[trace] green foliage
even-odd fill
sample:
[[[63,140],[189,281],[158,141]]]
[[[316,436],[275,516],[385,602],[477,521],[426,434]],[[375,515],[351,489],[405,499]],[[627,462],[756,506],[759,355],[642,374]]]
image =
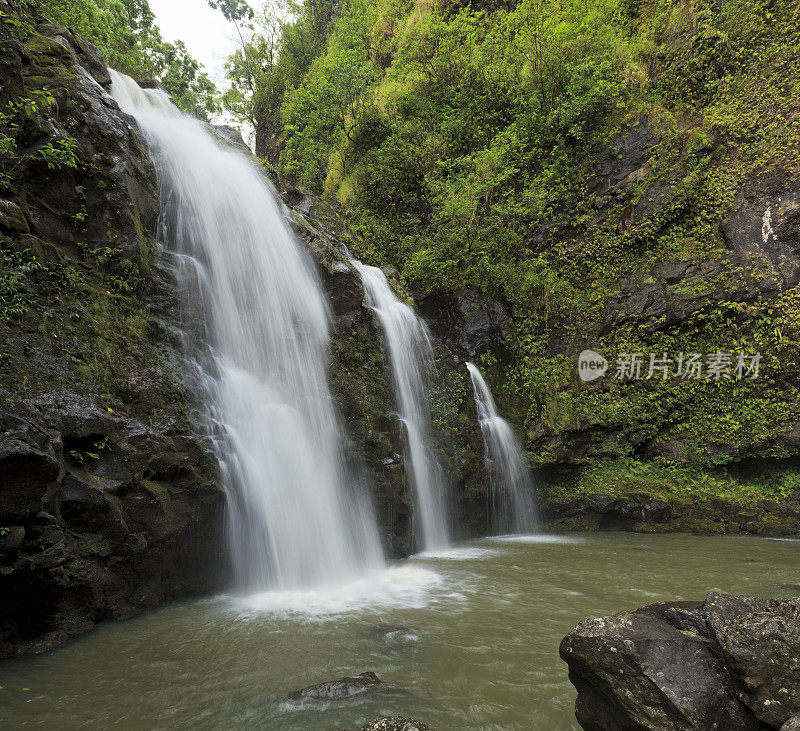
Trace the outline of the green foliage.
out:
[[[231,21],[244,20],[252,20],[254,16],[254,12],[245,0],[208,0],[209,5],[215,9],[219,9],[226,18]]]
[[[26,97],[8,101],[5,109],[0,110],[0,183],[9,181],[13,173],[24,161],[39,160],[45,163],[48,169],[53,170],[78,167],[76,154],[77,141],[69,136],[41,143],[24,152],[20,152],[18,141],[27,123],[37,124],[44,115],[50,112],[55,106],[55,99],[48,90],[32,90]]]
[[[32,301],[29,293],[19,285],[25,276],[40,270],[41,265],[29,249],[20,252],[0,250],[0,322],[21,318],[28,310]]]
[[[306,82],[298,88],[287,93],[284,105],[284,117],[286,136],[286,146],[281,156],[286,173],[295,174],[302,184],[317,189],[325,175],[330,140],[342,137],[350,143],[357,143],[354,135],[370,112],[369,100],[364,93],[373,81],[373,71],[365,64],[358,50],[348,49],[335,57],[323,56],[313,65]]]
[[[88,445],[81,449],[72,449],[67,451],[67,455],[70,460],[77,465],[85,468],[91,465],[91,461],[95,461],[100,459],[100,452],[108,446],[106,436],[101,439],[94,440]]]
[[[266,159],[270,165],[277,163],[278,149],[283,133],[282,109],[285,92],[301,83],[315,58],[324,51],[326,34],[334,6],[331,0],[310,0],[304,3],[285,2],[269,0],[258,13],[243,11],[244,4],[234,0],[234,4],[239,3],[240,10],[232,12],[218,2],[209,3],[214,7],[219,7],[227,17],[235,22],[242,44],[229,58],[226,65],[227,75],[232,84],[222,97],[223,106],[237,120],[253,127],[256,135],[255,146],[257,155]],[[251,27],[256,31],[246,39],[241,26]]]
[[[730,500],[744,506],[756,504],[765,499],[784,500],[796,494],[800,481],[791,464],[779,465],[750,474],[725,467],[710,470],[686,465],[666,465],[629,457],[615,459],[600,459],[581,471],[576,485],[566,481],[549,487],[548,492],[552,497],[580,494],[601,494],[619,498],[634,493],[645,494],[653,498],[671,502],[692,502],[719,499]]]
[[[283,28],[276,67],[283,67],[281,94],[272,95],[271,134],[282,146],[278,172],[286,179],[339,198],[358,237],[353,253],[378,264],[398,266],[404,280],[424,292],[455,292],[467,286],[506,301],[513,314],[515,352],[497,397],[524,424],[533,461],[551,462],[575,434],[598,434],[598,443],[580,446],[589,464],[605,459],[629,476],[626,490],[645,480],[685,493],[741,494],[747,480],[719,473],[754,446],[778,460],[790,456],[780,438],[797,419],[800,337],[795,292],[782,292],[774,302],[719,302],[718,293],[737,290],[745,274],[728,265],[718,275],[668,285],[675,296],[699,299],[702,304],[676,328],[665,321],[606,320],[625,278],[641,274],[642,287],[666,284],[649,272],[659,262],[712,262],[726,255],[720,228],[743,181],[773,165],[800,176],[799,69],[797,62],[800,14],[789,0],[687,0],[531,0],[486,6],[403,0],[349,0],[328,29],[326,44],[312,25],[313,3],[303,4],[304,22]],[[574,357],[564,355],[565,344],[595,347],[613,362],[619,352],[705,352],[734,349],[767,354],[759,382],[609,382],[601,389],[587,389],[576,381]],[[649,131],[650,158],[610,193],[597,191],[599,163],[613,170],[634,122]],[[762,480],[753,494],[780,496],[790,487]],[[681,448],[671,461],[664,457],[675,443]],[[649,461],[639,457],[642,444],[650,451]],[[600,470],[592,488],[609,475]]]
[[[170,43],[163,40],[147,0],[40,0],[39,10],[55,22],[70,28],[99,47],[111,67],[139,79],[146,78],[157,78],[172,96],[175,103],[185,111],[206,120],[219,109],[216,88],[181,41]],[[236,0],[225,0],[229,4]]]

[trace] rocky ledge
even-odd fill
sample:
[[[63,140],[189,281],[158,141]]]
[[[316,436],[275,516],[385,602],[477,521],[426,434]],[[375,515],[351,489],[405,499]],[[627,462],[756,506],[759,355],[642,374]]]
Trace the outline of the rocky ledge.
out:
[[[609,617],[583,620],[561,643],[560,654],[569,666],[569,678],[577,689],[576,718],[585,730],[671,729],[676,730],[753,730],[780,729],[784,731],[800,728],[800,599],[780,600],[711,592],[704,602],[659,603]]]
[[[588,493],[560,500],[546,500],[542,506],[542,516],[553,530],[581,531],[590,530],[623,530],[653,533],[677,531],[716,534],[746,534],[775,537],[796,535],[800,529],[800,493],[793,494],[786,501],[762,500],[747,505],[726,498],[698,496],[681,500],[663,500],[644,493],[637,493],[621,496]]]

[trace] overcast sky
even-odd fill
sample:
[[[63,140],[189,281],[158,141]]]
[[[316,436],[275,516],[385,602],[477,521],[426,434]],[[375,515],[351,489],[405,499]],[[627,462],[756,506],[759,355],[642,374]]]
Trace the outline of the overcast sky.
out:
[[[224,60],[238,45],[235,27],[226,20],[218,10],[213,10],[205,0],[148,0],[156,18],[156,23],[159,27],[165,40],[172,41],[180,39],[185,43],[190,54],[203,64],[208,74],[218,87],[228,86],[224,82]]]

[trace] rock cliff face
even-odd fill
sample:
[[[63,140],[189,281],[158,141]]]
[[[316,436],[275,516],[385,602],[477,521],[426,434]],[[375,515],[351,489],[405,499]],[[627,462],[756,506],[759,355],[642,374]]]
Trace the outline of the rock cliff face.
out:
[[[158,209],[155,175],[131,122],[104,91],[110,77],[100,54],[84,40],[35,16],[21,15],[15,4],[1,3],[4,14],[22,19],[28,31],[15,36],[12,24],[0,24],[1,104],[35,98],[46,89],[54,99],[13,129],[18,154],[0,181],[0,591],[0,656],[43,650],[108,618],[125,617],[174,597],[207,590],[215,584],[219,559],[219,523],[223,505],[215,463],[189,418],[196,405],[180,384],[180,355],[171,331],[176,313],[169,276],[160,266],[153,239]],[[67,139],[74,144],[75,166],[49,164],[36,152]]]
[[[12,129],[18,153],[0,175],[0,657],[45,650],[105,619],[126,617],[170,599],[212,590],[223,584],[226,571],[222,530],[224,503],[217,466],[196,416],[202,407],[183,380],[178,304],[168,261],[154,243],[159,201],[155,174],[133,123],[103,89],[111,82],[101,54],[83,39],[3,0],[1,11],[25,24],[26,32],[16,33],[12,24],[0,24],[0,106],[49,92],[53,99]],[[286,216],[316,260],[333,312],[331,379],[349,441],[348,453],[373,492],[388,552],[400,556],[410,551],[410,520],[403,460],[403,436],[393,415],[394,402],[377,321],[364,305],[360,280],[341,251],[349,236],[333,210],[299,190],[287,193]],[[455,485],[454,499],[467,533],[480,533],[485,526],[482,450],[466,369],[440,344],[435,427],[444,464]],[[51,167],[39,151],[66,141],[74,147],[74,163],[56,161]],[[215,129],[223,143],[242,145],[233,130]]]
[[[696,731],[711,729],[741,730],[794,729],[800,720],[800,600],[771,600],[711,592],[705,601],[657,604],[607,618],[584,620],[562,641],[560,652],[570,669],[570,679],[578,691],[575,716],[586,730],[669,729]]]
[[[455,353],[478,360],[503,411],[524,428],[522,436],[533,464],[540,467],[551,512],[563,526],[564,511],[593,513],[591,496],[600,495],[609,502],[659,501],[669,509],[657,511],[655,523],[679,529],[797,533],[797,481],[800,378],[795,364],[798,344],[797,287],[800,276],[800,184],[796,175],[765,155],[754,172],[742,162],[737,142],[712,136],[677,150],[671,164],[664,159],[657,127],[641,118],[586,160],[583,195],[575,209],[585,214],[585,226],[573,225],[574,211],[562,211],[557,221],[534,224],[529,233],[531,246],[569,276],[560,283],[564,292],[505,298],[498,290],[414,291],[420,309]],[[705,369],[709,354],[733,353],[727,379],[685,378],[676,374],[679,354],[699,353]],[[610,368],[603,378],[584,384],[577,376],[577,354],[586,347],[606,356]],[[733,369],[737,352],[760,355],[759,377],[737,379]],[[638,378],[619,379],[615,374],[618,356],[638,352],[644,363]],[[572,257],[586,257],[600,245],[610,260],[598,260],[593,271],[570,269]],[[647,378],[650,354],[674,361],[668,377]],[[618,522],[645,527],[654,511],[633,511],[640,518]],[[765,504],[776,502],[787,508],[780,514]]]

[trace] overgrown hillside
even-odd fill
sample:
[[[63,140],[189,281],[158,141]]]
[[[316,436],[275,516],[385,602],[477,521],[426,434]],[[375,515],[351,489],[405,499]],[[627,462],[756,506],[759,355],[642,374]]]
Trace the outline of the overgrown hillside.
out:
[[[556,474],[566,490],[787,497],[800,488],[791,460],[799,454],[798,339],[800,100],[799,6],[787,0],[685,0],[627,0],[480,2],[468,6],[427,0],[348,0],[335,8],[310,4],[289,29],[293,42],[259,63],[261,96],[281,105],[279,124],[273,103],[269,135],[262,135],[262,154],[276,161],[281,178],[339,199],[361,237],[359,255],[370,262],[396,266],[435,328],[447,334],[455,317],[500,320],[491,337],[474,339],[464,351],[486,369],[502,404],[524,426],[530,458],[539,465],[583,467]],[[577,354],[586,347],[605,355],[610,365],[606,377],[584,384],[577,376]],[[642,352],[641,379],[616,379],[618,357]],[[326,42],[297,43],[303,28],[330,17]],[[700,353],[701,378],[677,377],[680,354]],[[666,379],[658,369],[648,379],[650,353],[673,359]],[[760,352],[759,377],[735,368],[741,352],[748,367]],[[298,48],[315,57],[304,74],[297,74]],[[718,380],[708,357],[730,352]]]

